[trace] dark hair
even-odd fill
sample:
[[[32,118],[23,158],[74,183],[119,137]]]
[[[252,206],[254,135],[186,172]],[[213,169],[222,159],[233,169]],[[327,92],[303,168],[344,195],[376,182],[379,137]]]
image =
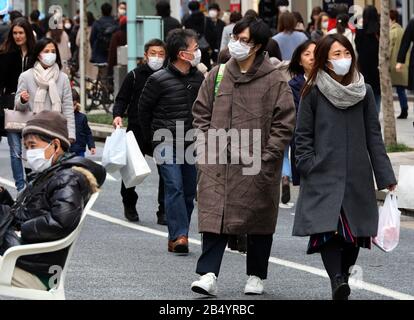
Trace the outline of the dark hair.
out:
[[[17,11],[18,10],[14,10],[10,12],[9,13],[10,21],[13,23],[14,20],[18,18],[24,18],[21,12]]]
[[[285,6],[289,6],[289,1],[287,0],[278,0],[276,4],[276,7]]]
[[[13,31],[15,27],[19,27],[23,28],[26,36],[26,43],[27,51],[30,55],[33,51],[36,43],[35,35],[34,37],[32,26],[27,19],[20,17],[22,18],[16,18],[13,22],[10,28],[6,41],[2,44],[0,48],[0,52],[19,52],[20,48],[16,43],[13,36]]]
[[[87,14],[87,23],[89,27],[92,26],[95,21],[95,18],[92,12],[88,11]]]
[[[299,12],[295,11],[291,13],[294,15],[296,21],[296,25],[298,23],[303,23],[304,25],[304,20],[302,16]]]
[[[251,17],[253,18],[257,18],[259,17],[258,13],[254,10],[252,9],[250,9],[246,11],[244,17],[245,18]]]
[[[192,1],[190,2],[189,2],[188,6],[189,10],[193,11],[197,11],[200,10],[200,5],[198,1]]]
[[[390,10],[390,19],[393,21],[398,21],[399,19],[399,14],[397,10]]]
[[[294,14],[290,12],[284,12],[279,16],[278,23],[278,32],[286,32],[291,33],[295,30],[296,26],[296,20]]]
[[[156,7],[157,15],[163,17],[169,17],[171,13],[171,10],[170,3],[164,0],[157,2]]]
[[[39,20],[40,15],[40,11],[38,10],[33,10],[30,15],[30,19],[34,22],[38,22]]]
[[[316,41],[312,40],[308,40],[297,47],[292,56],[291,62],[290,62],[288,70],[291,75],[295,76],[306,73],[302,65],[301,64],[301,57],[303,53],[304,52],[311,46],[309,45],[315,44],[316,46]]]
[[[316,29],[318,30],[322,30],[322,18],[324,17],[328,17],[329,19],[329,17],[328,13],[324,12],[321,12],[319,15],[317,22],[317,24]]]
[[[196,32],[190,29],[178,29],[171,30],[168,34],[166,44],[168,56],[170,61],[173,62],[177,60],[179,52],[187,49],[189,44],[190,39],[198,40],[198,36]]]
[[[209,5],[208,8],[210,10],[214,9],[218,11],[221,11],[219,4],[215,3],[213,3]]]
[[[342,34],[344,34],[346,30],[348,27],[349,19],[349,15],[347,14],[339,14],[337,17],[337,21],[336,25],[337,33]]]
[[[112,12],[112,5],[108,3],[103,3],[101,7],[101,11],[103,16],[110,16]]]
[[[55,46],[56,54],[56,62],[60,68],[58,69],[62,69],[62,64],[58,47],[57,43],[54,40],[50,38],[43,38],[37,42],[35,47],[34,48],[33,53],[29,60],[28,65],[28,69],[33,68],[35,64],[38,59],[40,54],[47,45],[51,43]]]
[[[75,88],[72,88],[72,98],[74,102],[78,102],[79,104],[80,100],[80,96],[78,92]]]
[[[332,34],[324,37],[318,42],[315,51],[315,62],[312,70],[308,79],[305,84],[302,92],[302,96],[309,94],[316,80],[316,78],[320,70],[329,71],[327,64],[329,57],[329,52],[332,46],[335,42],[339,42],[342,45],[351,53],[352,59],[352,64],[348,73],[343,79],[342,84],[349,85],[353,80],[356,72],[358,72],[356,57],[353,47],[351,43],[344,35],[338,34]]]
[[[372,34],[379,35],[380,31],[380,24],[379,15],[377,10],[375,6],[371,5],[369,5],[364,9],[363,14],[363,28],[366,34]]]
[[[126,5],[128,4],[124,1],[121,1],[118,5],[118,6],[123,5],[127,6]]]
[[[233,11],[230,15],[230,23],[236,23],[242,19],[243,17],[241,13],[237,11]]]
[[[56,43],[60,44],[61,42],[62,37],[64,30],[59,28],[55,29],[53,29],[49,30],[50,34],[50,38],[54,40]]]
[[[314,7],[312,10],[311,15],[311,20],[314,24],[316,22],[313,17],[316,15],[320,16],[319,15],[321,12],[322,14],[322,8],[320,6],[316,6],[318,7]]]
[[[248,27],[250,31],[250,37],[249,42],[253,42],[256,45],[261,45],[260,49],[257,51],[257,55],[261,54],[265,50],[269,40],[271,36],[271,32],[267,24],[266,24],[260,19],[248,16],[243,18],[243,19],[236,23],[233,30],[233,34],[237,35],[243,32]]]
[[[152,39],[145,44],[144,49],[145,52],[148,52],[149,48],[154,46],[163,47],[166,51],[166,46],[165,42],[159,39]]]

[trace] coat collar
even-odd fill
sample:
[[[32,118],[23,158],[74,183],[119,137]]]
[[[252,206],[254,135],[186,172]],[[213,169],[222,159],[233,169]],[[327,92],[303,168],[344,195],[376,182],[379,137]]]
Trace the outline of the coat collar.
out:
[[[232,57],[226,65],[227,69],[233,78],[235,83],[248,83],[254,80],[262,77],[276,70],[276,69],[269,60],[267,52],[257,56],[253,64],[246,74],[242,74],[239,67],[237,61]]]
[[[189,72],[188,74],[184,74],[179,70],[170,62],[169,62],[166,69],[176,76],[179,77],[185,77],[193,75],[197,70],[197,68],[193,67],[191,67]]]

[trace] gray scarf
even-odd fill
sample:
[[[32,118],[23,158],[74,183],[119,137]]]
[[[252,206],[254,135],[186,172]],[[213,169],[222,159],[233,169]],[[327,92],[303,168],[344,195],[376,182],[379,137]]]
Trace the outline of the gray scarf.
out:
[[[344,86],[332,78],[326,71],[320,70],[318,74],[315,82],[322,94],[337,108],[345,110],[350,107],[355,105],[364,99],[366,94],[366,88],[364,79],[363,74],[357,73],[354,80],[350,85]]]

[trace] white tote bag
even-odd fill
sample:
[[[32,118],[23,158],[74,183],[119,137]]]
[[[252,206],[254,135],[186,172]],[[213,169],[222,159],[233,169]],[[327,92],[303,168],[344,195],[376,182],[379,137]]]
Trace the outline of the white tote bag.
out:
[[[112,173],[119,170],[127,164],[126,137],[126,130],[124,129],[117,128],[110,137],[107,137],[104,147],[102,159],[102,164],[108,172]]]
[[[377,237],[373,238],[373,243],[382,250],[386,252],[390,252],[396,248],[399,242],[400,228],[400,220],[401,212],[399,211],[396,196],[393,192],[389,192],[386,197],[383,206],[379,208],[379,217]]]
[[[414,166],[405,165],[401,165],[399,172],[398,184],[396,192],[398,197],[399,208],[410,209],[414,209],[414,198],[413,194],[414,186]]]
[[[127,164],[120,171],[122,178],[126,188],[131,188],[136,186],[142,183],[147,176],[151,174],[151,170],[146,160],[139,147],[134,135],[132,131],[130,131],[126,134],[127,148]]]

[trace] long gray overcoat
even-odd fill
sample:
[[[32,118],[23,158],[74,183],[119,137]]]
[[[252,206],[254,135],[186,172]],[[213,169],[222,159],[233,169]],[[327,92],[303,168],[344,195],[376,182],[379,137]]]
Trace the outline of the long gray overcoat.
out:
[[[304,236],[327,232],[336,231],[342,206],[352,233],[355,237],[369,237],[377,235],[378,219],[378,208],[376,198],[373,173],[379,190],[384,189],[397,182],[388,156],[383,141],[372,88],[366,84],[367,92],[364,100],[345,110],[338,109],[321,93],[317,86],[313,86],[310,93],[303,98],[300,104],[295,136],[297,167],[301,175],[301,183],[299,197],[296,210],[293,236]]]

